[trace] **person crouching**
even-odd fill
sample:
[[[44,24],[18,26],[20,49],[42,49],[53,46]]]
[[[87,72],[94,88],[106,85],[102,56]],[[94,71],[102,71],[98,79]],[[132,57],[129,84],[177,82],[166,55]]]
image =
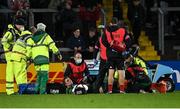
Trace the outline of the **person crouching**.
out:
[[[67,94],[74,93],[76,92],[72,92],[73,87],[80,84],[87,84],[88,82],[89,77],[89,73],[87,65],[82,58],[82,54],[80,52],[76,52],[74,55],[74,58],[69,62],[65,71],[64,76],[65,80],[64,78],[65,85],[67,88],[66,87],[66,92]]]

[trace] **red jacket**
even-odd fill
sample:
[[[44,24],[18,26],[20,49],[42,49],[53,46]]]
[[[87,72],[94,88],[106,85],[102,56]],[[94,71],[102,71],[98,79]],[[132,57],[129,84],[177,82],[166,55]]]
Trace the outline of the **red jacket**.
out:
[[[89,72],[87,66],[85,62],[83,62],[79,65],[78,65],[73,61],[74,62],[69,62],[64,75],[66,79],[66,77],[69,77],[73,82],[73,83],[77,84],[81,83],[82,79],[83,81],[84,76],[88,76],[89,74]]]
[[[100,50],[100,58],[106,61],[107,59],[106,48],[103,44],[102,42],[102,38],[101,36],[97,42],[96,42],[94,55],[94,59],[95,59],[99,50]]]
[[[113,41],[114,38],[115,41],[120,42],[120,43],[124,41],[124,37],[126,33],[124,28],[120,28],[117,30],[112,32],[112,35],[113,39],[111,38],[111,33],[109,31],[105,30],[106,37],[109,44]]]

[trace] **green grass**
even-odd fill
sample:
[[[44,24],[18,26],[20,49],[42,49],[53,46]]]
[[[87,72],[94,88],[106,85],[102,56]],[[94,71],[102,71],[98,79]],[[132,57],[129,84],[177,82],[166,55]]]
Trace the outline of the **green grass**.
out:
[[[77,95],[67,95],[63,94],[53,95],[16,95],[8,96],[4,94],[0,94],[0,108],[5,108],[3,107],[10,108],[22,108],[27,108],[25,107],[32,108],[40,108],[38,107],[44,108],[42,107],[51,108],[55,107],[59,108],[61,107],[66,108],[70,107],[79,108],[83,107],[83,108],[87,107],[92,108],[96,107],[97,108],[120,108],[118,107],[127,108],[135,108],[133,107],[140,108],[179,108],[180,106],[180,91],[176,91],[176,92],[164,94],[158,94],[160,93],[152,94],[97,94]]]

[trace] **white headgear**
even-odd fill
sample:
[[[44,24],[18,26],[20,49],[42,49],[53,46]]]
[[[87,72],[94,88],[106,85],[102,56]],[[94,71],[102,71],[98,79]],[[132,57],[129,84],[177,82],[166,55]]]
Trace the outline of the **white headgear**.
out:
[[[37,26],[37,30],[41,30],[45,31],[46,27],[46,25],[42,23],[38,23]]]

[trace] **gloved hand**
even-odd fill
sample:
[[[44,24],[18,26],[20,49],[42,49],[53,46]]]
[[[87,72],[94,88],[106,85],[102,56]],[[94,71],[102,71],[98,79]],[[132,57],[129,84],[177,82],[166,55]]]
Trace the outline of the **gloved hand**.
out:
[[[122,54],[123,58],[127,58],[128,54],[130,54],[130,52],[129,51],[126,51],[122,52]]]
[[[87,78],[88,80],[87,76],[84,76],[83,80],[82,81],[83,83],[87,83]]]
[[[59,53],[58,58],[61,62],[62,58],[62,55],[60,54]]]
[[[98,64],[98,60],[94,59],[93,58],[94,65]]]

